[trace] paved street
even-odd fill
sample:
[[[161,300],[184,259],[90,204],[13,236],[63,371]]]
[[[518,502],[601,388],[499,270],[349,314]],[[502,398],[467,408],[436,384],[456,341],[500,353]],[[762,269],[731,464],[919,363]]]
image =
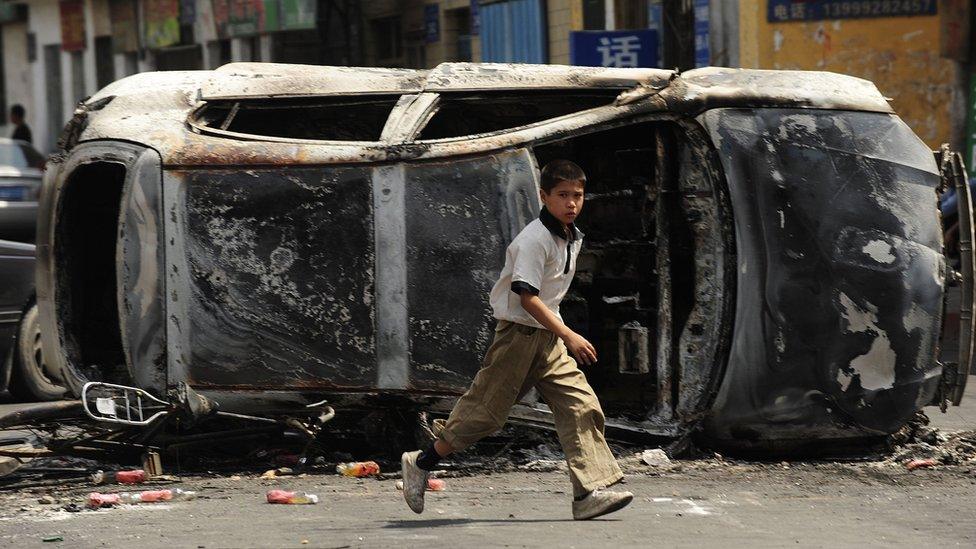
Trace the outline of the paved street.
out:
[[[632,506],[606,519],[583,523],[570,521],[567,483],[562,473],[512,473],[448,479],[448,491],[430,494],[424,516],[414,516],[404,505],[393,481],[357,480],[329,474],[274,481],[256,479],[196,478],[182,484],[204,496],[195,501],[71,513],[36,503],[37,494],[3,495],[0,545],[22,547],[51,546],[40,541],[47,536],[63,535],[65,547],[299,547],[307,540],[307,547],[457,546],[666,547],[793,546],[814,547],[913,546],[973,546],[976,542],[976,526],[971,519],[976,496],[976,478],[970,469],[904,471],[902,467],[815,465],[737,464],[659,474],[630,474],[626,487],[638,495]],[[279,487],[316,493],[324,500],[317,506],[273,506],[263,502],[266,490]],[[87,488],[58,496],[59,502],[82,501]]]
[[[663,471],[645,466],[633,457],[621,456],[628,475],[626,487],[638,496],[631,507],[606,519],[585,523],[570,521],[568,485],[563,472],[479,474],[447,479],[448,490],[430,494],[425,514],[417,517],[406,508],[393,480],[362,480],[340,477],[323,468],[305,476],[262,481],[256,471],[217,474],[197,473],[167,487],[179,486],[200,492],[199,500],[68,513],[62,507],[73,502],[82,505],[91,485],[53,491],[45,488],[0,494],[0,546],[35,547],[58,545],[76,547],[379,547],[404,544],[429,547],[471,546],[662,547],[754,547],[973,546],[976,542],[976,524],[971,519],[976,501],[976,467],[973,463],[909,471],[899,461],[763,463],[713,459],[677,462],[677,467]],[[945,431],[976,427],[976,398],[944,416],[929,408],[934,424]],[[323,498],[316,506],[273,506],[264,502],[265,491],[276,488],[312,492]],[[48,536],[62,536],[62,543],[43,543]],[[45,494],[57,499],[55,504],[38,503]]]

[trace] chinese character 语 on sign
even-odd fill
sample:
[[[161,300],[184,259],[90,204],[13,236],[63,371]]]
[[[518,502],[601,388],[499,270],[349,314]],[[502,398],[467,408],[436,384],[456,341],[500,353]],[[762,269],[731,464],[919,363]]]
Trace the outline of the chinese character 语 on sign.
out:
[[[655,67],[659,66],[657,32],[649,29],[624,31],[572,31],[570,37],[570,54],[571,64],[586,66],[624,67]]]
[[[806,21],[832,19],[908,16],[937,15],[938,0],[769,0],[768,5],[767,18],[769,22]]]

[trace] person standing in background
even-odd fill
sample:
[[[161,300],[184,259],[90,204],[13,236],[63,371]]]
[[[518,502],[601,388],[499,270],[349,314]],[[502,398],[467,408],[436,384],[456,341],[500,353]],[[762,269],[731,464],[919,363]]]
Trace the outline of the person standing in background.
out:
[[[19,104],[14,104],[10,110],[10,121],[15,127],[15,128],[10,138],[32,143],[32,133],[25,121],[25,110],[23,106]]]

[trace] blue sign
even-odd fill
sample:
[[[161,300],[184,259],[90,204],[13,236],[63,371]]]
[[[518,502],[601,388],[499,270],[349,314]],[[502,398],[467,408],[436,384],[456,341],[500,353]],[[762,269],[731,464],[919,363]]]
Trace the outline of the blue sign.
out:
[[[769,22],[800,21],[878,17],[936,15],[938,0],[769,0],[767,18]]]
[[[425,42],[429,44],[438,42],[440,38],[439,4],[428,4],[424,6],[425,26]]]
[[[711,65],[710,54],[709,11],[709,0],[694,0],[694,25],[695,47],[695,67],[705,67]]]
[[[612,31],[574,31],[570,33],[570,61],[572,65],[615,67],[658,67],[660,63],[657,31],[648,29]]]

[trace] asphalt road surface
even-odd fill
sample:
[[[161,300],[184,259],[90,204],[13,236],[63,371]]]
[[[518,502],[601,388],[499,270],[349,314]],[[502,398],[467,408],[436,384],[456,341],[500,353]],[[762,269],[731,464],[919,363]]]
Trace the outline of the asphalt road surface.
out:
[[[179,484],[199,491],[202,499],[70,513],[59,508],[67,502],[81,502],[89,488],[56,494],[57,504],[36,503],[42,493],[2,495],[0,545],[10,547],[200,547],[474,547],[497,546],[520,547],[753,547],[976,546],[976,525],[972,509],[976,503],[976,479],[970,467],[908,471],[899,466],[883,467],[823,464],[734,464],[706,468],[686,467],[680,472],[629,475],[626,486],[638,496],[630,507],[601,521],[577,522],[571,521],[567,480],[562,473],[510,473],[447,479],[448,491],[429,494],[426,513],[417,516],[407,509],[393,481],[360,480],[325,474],[270,481],[250,477],[193,478]],[[323,500],[319,505],[301,506],[271,505],[264,502],[265,492],[276,487],[317,493]],[[41,541],[59,535],[64,542]]]
[[[625,488],[637,494],[631,507],[598,521],[572,522],[568,481],[562,472],[483,473],[447,479],[447,491],[429,494],[426,513],[417,516],[407,509],[393,480],[343,478],[324,468],[303,476],[264,480],[255,472],[186,475],[167,487],[182,487],[199,492],[198,500],[74,512],[63,510],[69,503],[83,504],[91,486],[0,491],[0,547],[179,547],[202,548],[243,547],[381,547],[407,545],[417,547],[753,547],[976,546],[976,462],[907,471],[902,461],[888,459],[860,462],[750,462],[716,458],[681,462],[665,470],[648,467],[632,456],[621,456],[628,475]],[[976,428],[976,399],[944,416],[930,409],[934,424],[947,431]],[[322,503],[306,506],[269,505],[265,501],[265,492],[276,487],[319,494]],[[55,503],[39,503],[46,495]]]

